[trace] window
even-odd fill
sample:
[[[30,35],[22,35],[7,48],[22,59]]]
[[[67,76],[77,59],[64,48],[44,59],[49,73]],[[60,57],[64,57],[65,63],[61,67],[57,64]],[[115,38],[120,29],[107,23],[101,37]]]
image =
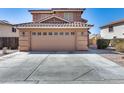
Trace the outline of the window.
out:
[[[75,35],[75,32],[71,32],[71,35]]]
[[[69,32],[65,32],[65,35],[69,35]]]
[[[60,35],[63,35],[65,33],[61,32],[60,31]]]
[[[49,35],[52,35],[52,32],[49,32]]]
[[[73,21],[73,13],[64,13],[64,19],[68,20]]]
[[[47,35],[47,32],[43,32],[43,35]]]
[[[109,28],[109,32],[113,32],[113,26],[110,26]]]
[[[58,35],[58,32],[54,32],[54,35]]]
[[[12,32],[16,32],[16,29],[14,28],[12,28]]]
[[[38,35],[41,35],[41,32],[38,32]]]
[[[36,32],[32,32],[32,35],[36,35]]]

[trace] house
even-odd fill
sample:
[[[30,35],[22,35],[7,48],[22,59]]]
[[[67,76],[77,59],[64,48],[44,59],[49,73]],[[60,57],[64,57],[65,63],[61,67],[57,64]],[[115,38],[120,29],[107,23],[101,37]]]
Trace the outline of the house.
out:
[[[0,20],[0,49],[4,48],[2,47],[7,47],[13,49],[17,49],[18,48],[18,44],[19,32],[15,30],[17,29],[13,28],[12,23],[11,25],[8,21],[2,20]]]
[[[124,39],[124,19],[122,20],[116,21],[109,24],[105,25],[99,28],[101,28],[101,29],[100,33],[102,38],[107,39],[120,38]]]
[[[51,8],[53,9],[43,10],[30,10],[28,11],[32,14],[33,20],[33,22],[18,24],[17,23],[16,27],[19,31],[19,47],[20,51],[69,51],[84,50],[88,50],[88,30],[93,26],[89,24],[88,25],[86,19],[81,18],[81,16],[85,9],[77,8]]]

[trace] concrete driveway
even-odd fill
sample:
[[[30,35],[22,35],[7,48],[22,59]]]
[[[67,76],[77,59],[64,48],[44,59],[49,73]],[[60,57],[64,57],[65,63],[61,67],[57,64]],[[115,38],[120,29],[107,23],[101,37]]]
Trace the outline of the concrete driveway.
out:
[[[82,83],[80,84],[87,83],[95,83],[93,84],[100,83],[124,83],[124,68],[109,60],[104,58],[97,54],[84,54],[86,53],[80,54],[69,54],[59,53],[55,54],[39,53],[35,53],[18,52],[13,54],[2,57],[0,57],[0,83],[16,83],[23,84],[21,83],[34,84],[39,83],[43,84],[48,83],[53,84],[57,83],[58,84],[62,83],[63,84],[75,84]]]

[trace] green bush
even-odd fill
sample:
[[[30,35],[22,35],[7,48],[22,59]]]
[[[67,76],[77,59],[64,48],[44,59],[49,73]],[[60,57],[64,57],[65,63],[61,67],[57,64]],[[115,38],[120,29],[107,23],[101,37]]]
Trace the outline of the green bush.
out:
[[[109,46],[110,40],[106,39],[98,39],[97,42],[97,48],[100,49],[105,49]]]

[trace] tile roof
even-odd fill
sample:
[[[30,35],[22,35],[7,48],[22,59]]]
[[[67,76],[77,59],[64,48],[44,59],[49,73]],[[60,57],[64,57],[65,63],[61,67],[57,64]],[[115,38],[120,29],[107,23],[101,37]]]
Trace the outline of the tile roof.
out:
[[[120,19],[122,20],[115,21],[108,24],[100,27],[101,29],[104,28],[111,26],[117,25],[123,23],[124,23],[124,19]]]
[[[45,9],[33,10],[29,10],[29,12],[36,11],[84,11],[86,9],[84,8],[51,8],[49,9]]]
[[[82,10],[84,8],[50,8],[53,10],[75,10],[73,9],[78,10]]]
[[[80,22],[68,23],[43,23],[29,22],[31,23],[27,23],[19,24],[15,25],[16,28],[90,28],[94,25],[90,25],[85,23]]]
[[[0,24],[4,24],[11,25],[8,21],[4,20],[0,20]]]
[[[74,10],[80,10],[81,11],[86,9],[84,8],[52,8],[53,11],[65,10],[69,10],[67,11],[71,10],[74,11],[72,10],[76,11]]]

